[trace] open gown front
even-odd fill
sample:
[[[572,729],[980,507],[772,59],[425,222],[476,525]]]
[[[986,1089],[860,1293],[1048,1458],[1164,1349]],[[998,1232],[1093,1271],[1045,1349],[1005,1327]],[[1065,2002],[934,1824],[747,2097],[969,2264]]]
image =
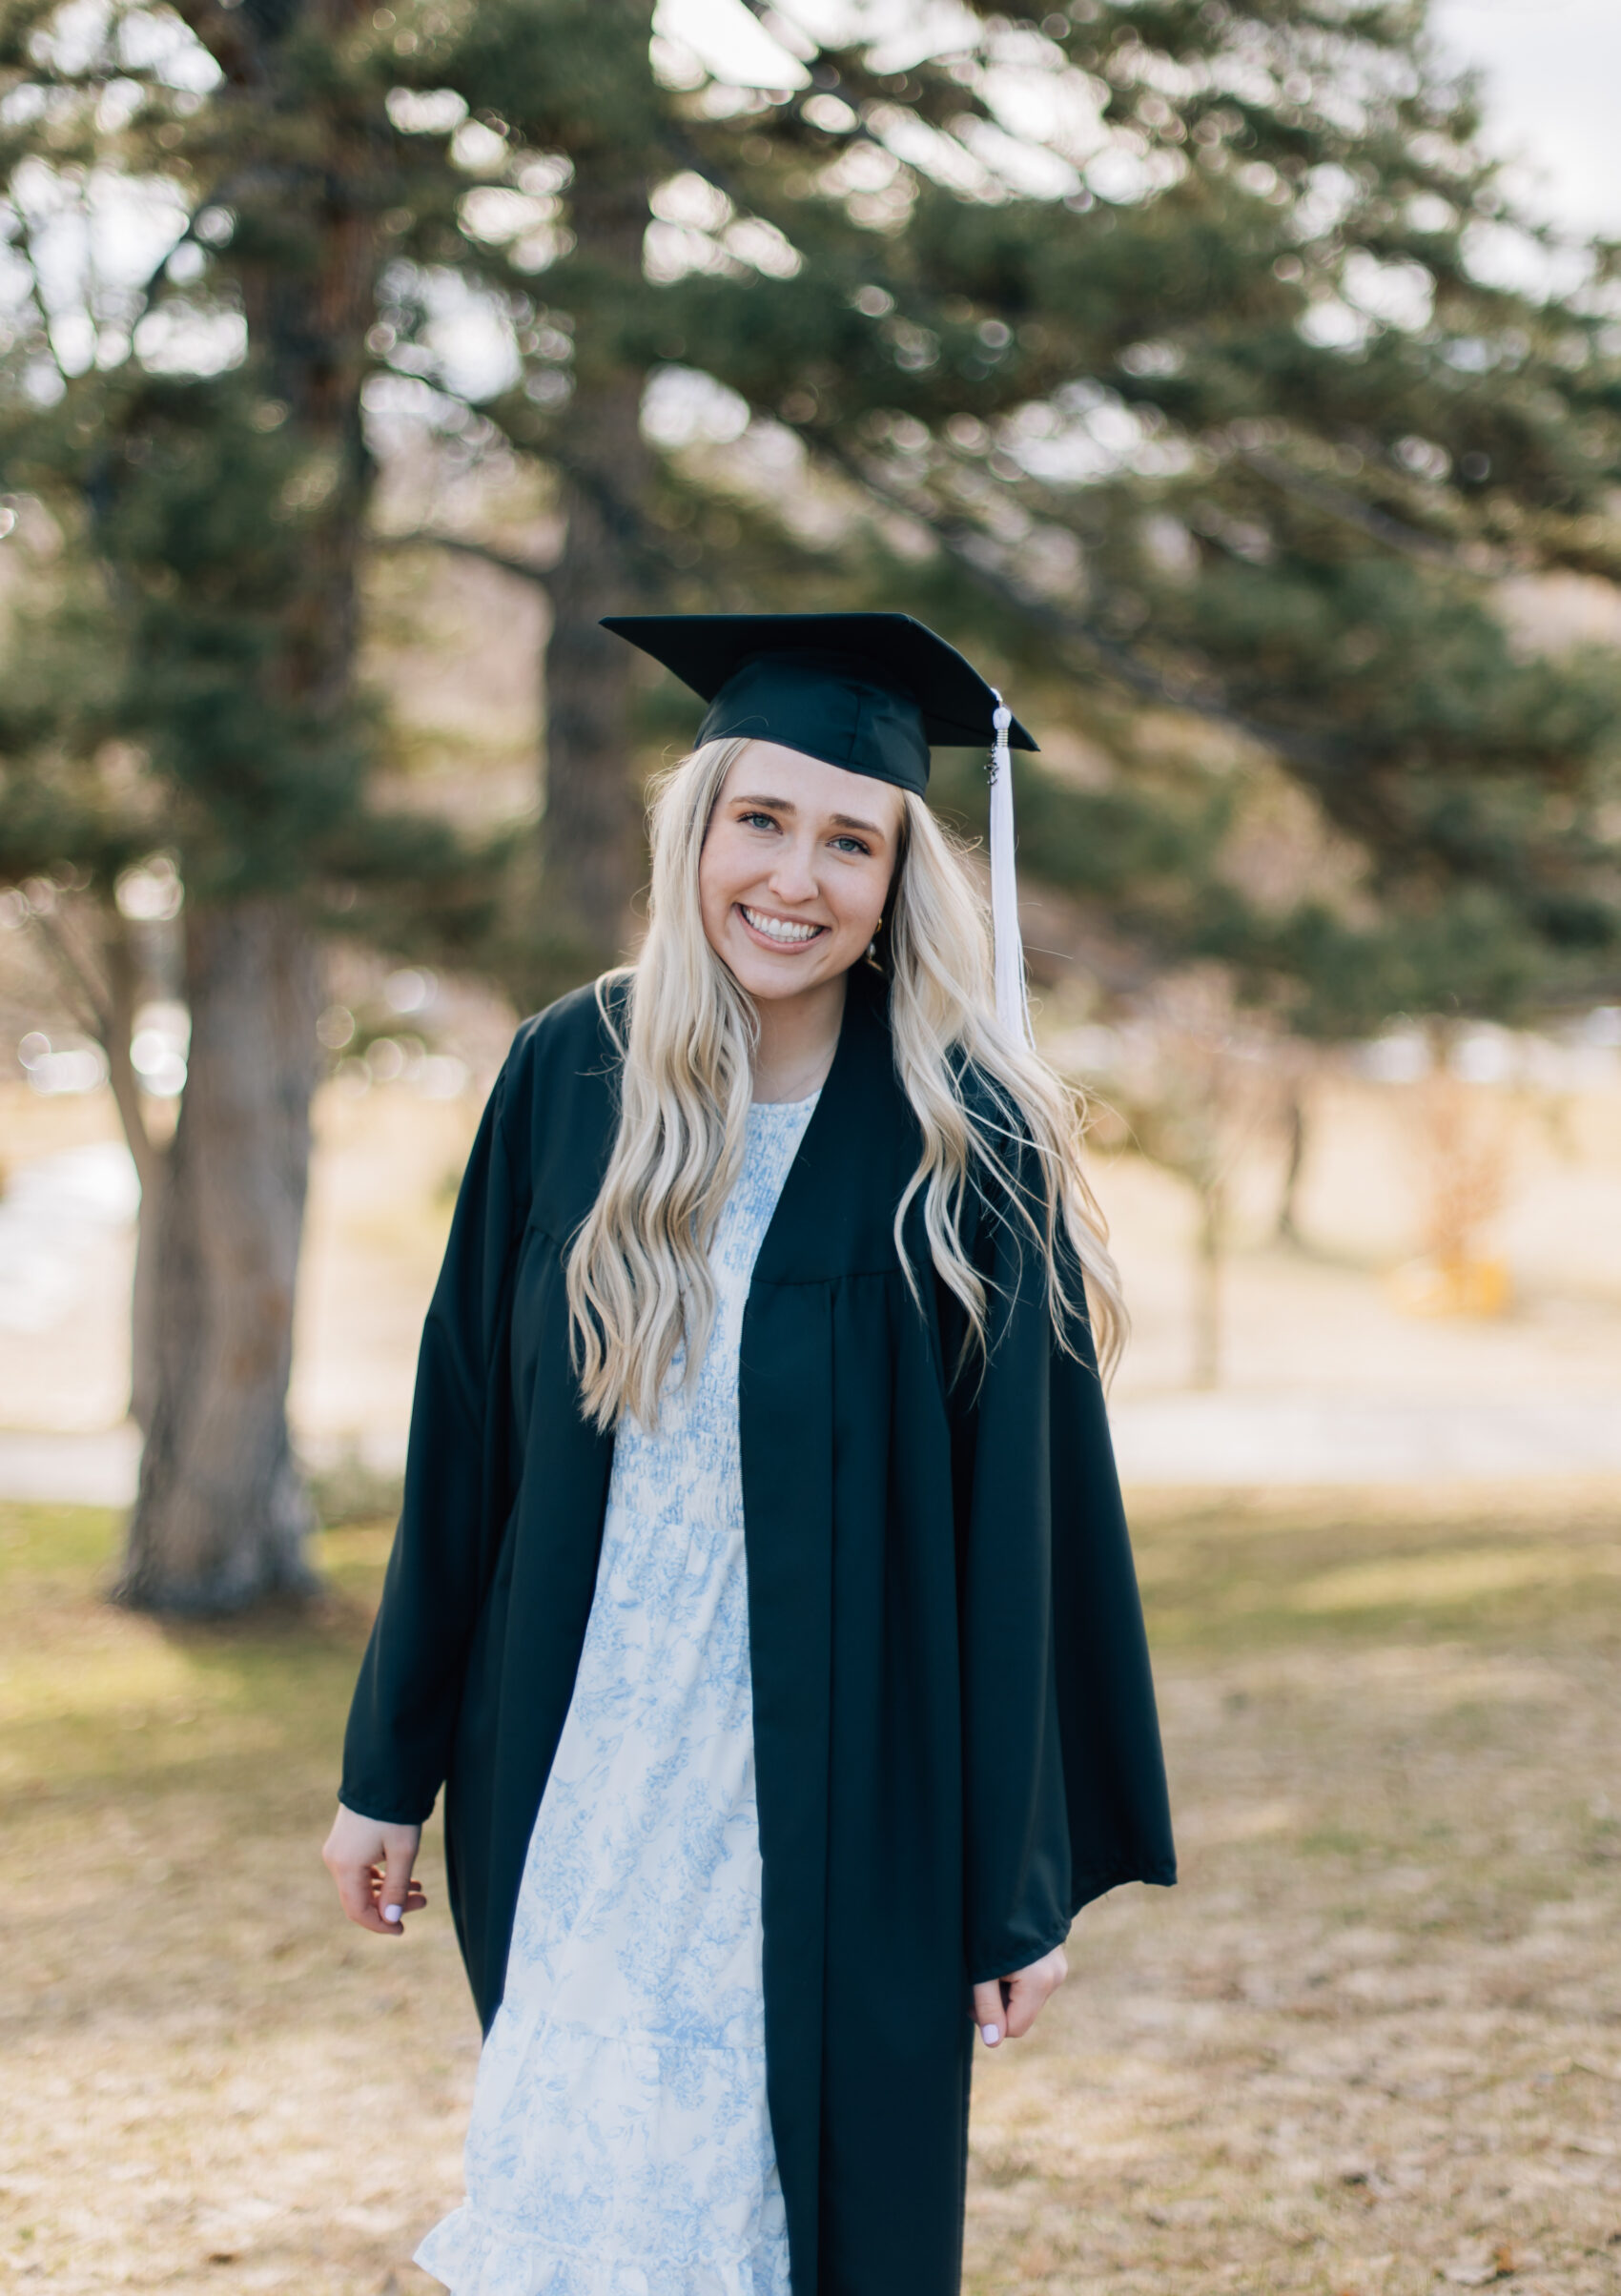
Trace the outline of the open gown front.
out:
[[[722,1214],[709,1254],[715,1318],[693,1381],[678,1359],[654,1429],[625,1421],[617,1433],[598,1579],[574,1691],[524,1863],[501,2007],[482,2051],[466,2149],[467,2202],[430,2233],[416,2259],[460,2296],[790,2296],[788,2232],[767,2104],[760,1882],[737,1392],[743,1317],[753,1262],[815,1101],[751,1107],[743,1168]]]

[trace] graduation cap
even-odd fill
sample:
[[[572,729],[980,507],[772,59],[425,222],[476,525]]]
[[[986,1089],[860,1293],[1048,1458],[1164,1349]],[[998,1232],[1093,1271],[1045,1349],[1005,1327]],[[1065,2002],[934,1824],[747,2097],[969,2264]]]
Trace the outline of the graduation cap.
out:
[[[655,658],[709,705],[696,742],[741,737],[769,741],[922,796],[927,787],[931,746],[989,746],[992,792],[990,847],[997,1012],[1004,1025],[1025,1041],[1030,1035],[1015,876],[1010,749],[1036,750],[1036,742],[965,657],[926,626],[904,613],[610,616],[602,625]]]

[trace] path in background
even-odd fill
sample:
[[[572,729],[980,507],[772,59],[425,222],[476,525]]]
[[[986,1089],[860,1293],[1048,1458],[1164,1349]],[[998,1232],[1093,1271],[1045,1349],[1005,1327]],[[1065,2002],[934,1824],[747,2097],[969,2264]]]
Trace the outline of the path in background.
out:
[[[1118,1466],[1127,1486],[1278,1486],[1306,1484],[1380,1485],[1621,1474],[1621,1395],[1562,1397],[1543,1394],[1488,1399],[1371,1391],[1340,1395],[1221,1393],[1122,1401],[1111,1413]]]
[[[1379,1272],[1412,1248],[1414,1163],[1389,1094],[1335,1082],[1318,1096],[1300,1214],[1311,1254],[1265,1246],[1277,1175],[1260,1158],[1239,1175],[1240,1242],[1225,1278],[1223,1385],[1212,1395],[1187,1392],[1193,1207],[1185,1190],[1135,1158],[1101,1167],[1098,1179],[1133,1308],[1135,1334],[1113,1403],[1122,1471],[1136,1485],[1344,1483],[1595,1473],[1621,1469],[1621,1092],[1566,1096],[1555,1123],[1529,1101],[1516,1119],[1515,1186],[1498,1233],[1518,1289],[1514,1313],[1498,1322],[1424,1321],[1400,1312]],[[0,1087],[0,1119],[11,1170],[0,1204],[0,1493],[120,1503],[133,1490],[135,1445],[119,1421],[127,1390],[133,1188],[107,1096],[41,1101],[19,1087]],[[298,1322],[293,1415],[305,1454],[322,1470],[354,1457],[373,1475],[396,1473],[402,1459],[417,1342],[476,1112],[473,1102],[424,1099],[402,1085],[322,1093]]]
[[[1539,1396],[1492,1402],[1376,1393],[1343,1399],[1291,1395],[1189,1395],[1121,1402],[1111,1414],[1122,1481],[1145,1487],[1414,1485],[1621,1474],[1621,1405],[1611,1399]],[[92,1433],[57,1434],[0,1429],[0,1498],[127,1507],[134,1498],[140,1441],[132,1427]],[[380,1480],[398,1475],[404,1462],[400,1442],[373,1440],[355,1454],[362,1470]],[[343,1470],[347,1454],[330,1443],[314,1446],[312,1463],[318,1471]]]

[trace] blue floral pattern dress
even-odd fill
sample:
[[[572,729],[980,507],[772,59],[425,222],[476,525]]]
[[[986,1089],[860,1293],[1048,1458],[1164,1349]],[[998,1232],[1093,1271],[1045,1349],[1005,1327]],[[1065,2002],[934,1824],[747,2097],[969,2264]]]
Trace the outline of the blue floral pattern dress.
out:
[[[481,2056],[465,2156],[467,2200],[424,2239],[416,2260],[460,2296],[790,2296],[786,2221],[766,2100],[761,1902],[738,1408],[740,1330],[754,1261],[816,1101],[811,1099],[751,1108],[743,1168],[718,1224],[710,1257],[717,1296],[713,1332],[690,1387],[677,1364],[654,1431],[626,1421],[616,1440],[596,1589],[572,1699],[528,1849],[501,2005]]]

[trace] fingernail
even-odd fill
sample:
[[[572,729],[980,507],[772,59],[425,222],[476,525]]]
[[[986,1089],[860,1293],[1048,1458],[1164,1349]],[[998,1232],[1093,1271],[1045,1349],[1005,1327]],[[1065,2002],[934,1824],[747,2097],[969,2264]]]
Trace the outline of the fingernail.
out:
[[[398,1923],[401,1918],[402,1908],[397,1904],[383,1907],[382,1911],[384,1919],[392,1923]]]
[[[994,2047],[998,2044],[1000,2037],[999,2027],[992,2023],[987,2023],[981,2026],[982,2039],[987,2046]]]

